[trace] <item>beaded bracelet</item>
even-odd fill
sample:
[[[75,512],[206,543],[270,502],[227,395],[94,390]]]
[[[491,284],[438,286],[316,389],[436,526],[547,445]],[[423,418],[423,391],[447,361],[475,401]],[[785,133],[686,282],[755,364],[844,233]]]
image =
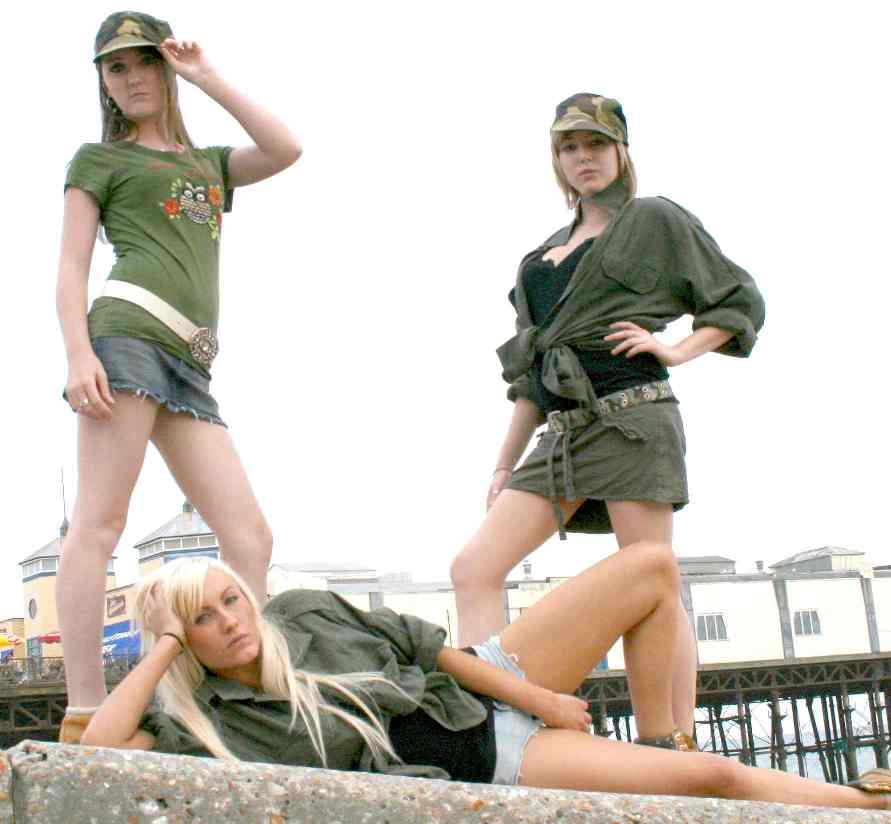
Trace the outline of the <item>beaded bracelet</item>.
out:
[[[180,654],[185,650],[185,645],[182,639],[176,634],[172,632],[163,632],[159,637],[169,636],[174,638],[179,643],[180,647]]]

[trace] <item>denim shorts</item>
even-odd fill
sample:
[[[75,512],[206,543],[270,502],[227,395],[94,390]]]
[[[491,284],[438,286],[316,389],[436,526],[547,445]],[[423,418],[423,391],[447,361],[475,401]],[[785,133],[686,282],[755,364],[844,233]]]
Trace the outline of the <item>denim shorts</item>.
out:
[[[522,763],[528,741],[545,725],[541,720],[509,705],[495,701],[494,706],[494,727],[496,751],[496,763],[492,783],[496,784],[515,785],[519,782]],[[505,653],[498,636],[493,636],[484,643],[473,647],[479,658],[501,669],[525,680],[525,673],[519,667],[515,660]]]
[[[104,336],[91,339],[93,350],[105,369],[110,388],[114,391],[132,392],[139,397],[149,397],[175,413],[182,412],[215,424],[226,426],[220,417],[217,403],[209,392],[209,379],[181,360],[149,341],[123,336]]]

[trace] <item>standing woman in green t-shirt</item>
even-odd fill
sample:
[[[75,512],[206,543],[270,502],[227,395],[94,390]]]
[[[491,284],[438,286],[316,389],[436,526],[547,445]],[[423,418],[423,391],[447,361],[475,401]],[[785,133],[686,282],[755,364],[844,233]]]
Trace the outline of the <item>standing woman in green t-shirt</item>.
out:
[[[125,525],[130,499],[149,441],[154,443],[181,487],[217,535],[224,557],[242,574],[259,600],[265,599],[267,566],[271,555],[272,536],[209,388],[210,366],[217,351],[218,251],[223,212],[231,209],[232,189],[272,176],[294,163],[302,150],[285,124],[228,84],[195,42],[174,40],[169,24],[145,14],[119,11],[105,19],[94,42],[102,117],[102,143],[82,145],[73,159],[67,175],[57,305],[70,368],[64,396],[78,416],[78,493],[58,576],[57,599],[65,656],[69,705],[59,738],[75,742],[106,693],[100,658],[106,567]],[[201,89],[235,118],[253,141],[248,147],[195,149],[187,133],[177,103],[177,75]],[[102,295],[87,314],[87,285],[94,244],[100,223],[117,256]]]

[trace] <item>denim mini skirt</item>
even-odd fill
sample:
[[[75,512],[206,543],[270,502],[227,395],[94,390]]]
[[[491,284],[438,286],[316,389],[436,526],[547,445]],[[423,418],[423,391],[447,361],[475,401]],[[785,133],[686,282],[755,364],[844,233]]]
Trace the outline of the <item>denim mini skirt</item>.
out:
[[[141,397],[148,397],[175,413],[188,413],[199,419],[226,427],[220,416],[217,403],[209,391],[210,380],[195,369],[150,341],[124,336],[104,336],[91,339],[93,350],[104,367],[111,390],[129,392]]]
[[[496,748],[496,761],[492,784],[517,785],[522,781],[521,768],[528,741],[545,725],[542,721],[508,704],[496,701],[494,705],[494,725]],[[519,666],[515,656],[508,655],[503,649],[499,636],[492,636],[483,644],[474,646],[477,656],[488,663],[525,681],[525,673]]]

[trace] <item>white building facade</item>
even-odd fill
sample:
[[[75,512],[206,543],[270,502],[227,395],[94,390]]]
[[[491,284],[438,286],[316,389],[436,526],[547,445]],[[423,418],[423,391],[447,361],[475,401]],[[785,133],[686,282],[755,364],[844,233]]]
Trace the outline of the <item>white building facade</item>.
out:
[[[830,547],[801,554],[810,556],[806,563],[774,564],[769,572],[750,574],[692,574],[683,576],[683,600],[697,640],[700,664],[717,664],[891,652],[891,569],[875,570],[853,552]],[[329,586],[359,608],[368,609],[385,606],[397,612],[416,615],[446,628],[448,644],[457,645],[457,618],[454,594],[449,584],[371,581],[359,585],[329,581]],[[565,579],[560,578],[508,581],[504,594],[505,619],[511,622]],[[621,639],[607,652],[606,667],[611,670],[625,669]]]

